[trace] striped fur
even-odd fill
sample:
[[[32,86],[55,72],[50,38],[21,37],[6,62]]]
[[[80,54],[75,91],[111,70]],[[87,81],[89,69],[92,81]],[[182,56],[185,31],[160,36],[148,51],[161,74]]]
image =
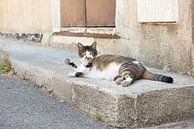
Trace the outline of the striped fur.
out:
[[[82,65],[80,66],[79,67],[68,59],[65,62],[66,64],[71,66],[74,68],[76,68],[76,72],[70,74],[71,76],[78,77],[83,77],[96,78],[109,80],[113,80],[117,83],[115,84],[121,85],[124,87],[131,85],[134,81],[141,79],[145,79],[169,83],[173,83],[173,79],[174,78],[163,75],[152,73],[146,70],[146,68],[139,62],[135,59],[127,57],[116,55],[103,55],[97,56],[96,43],[94,43],[90,46],[84,46],[80,43],[77,44],[78,50],[78,54],[81,59]]]

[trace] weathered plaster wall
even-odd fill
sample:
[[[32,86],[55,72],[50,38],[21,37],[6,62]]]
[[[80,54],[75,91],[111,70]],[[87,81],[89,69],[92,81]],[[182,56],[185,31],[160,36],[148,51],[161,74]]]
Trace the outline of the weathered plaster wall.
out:
[[[194,74],[194,2],[192,2],[192,69],[193,67],[192,71],[193,76]]]
[[[179,0],[179,21],[175,24],[160,24],[156,25],[150,24],[142,24],[137,22],[137,5],[136,0],[117,0],[116,26],[116,33],[120,35],[121,39],[110,40],[100,39],[95,39],[98,43],[98,49],[103,53],[108,53],[119,54],[136,58],[148,65],[153,67],[157,67],[169,71],[173,71],[181,73],[186,73],[190,74],[192,66],[192,23],[192,19],[191,6],[192,0]]]
[[[51,0],[0,0],[0,31],[3,32],[49,32],[52,30],[51,9]]]
[[[194,2],[192,2],[192,38],[194,38]],[[193,46],[194,44],[194,39],[193,41]]]

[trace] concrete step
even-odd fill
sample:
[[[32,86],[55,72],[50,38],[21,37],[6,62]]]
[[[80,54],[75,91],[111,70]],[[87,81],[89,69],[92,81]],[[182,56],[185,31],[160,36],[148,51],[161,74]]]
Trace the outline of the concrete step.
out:
[[[124,88],[118,86],[112,81],[90,79],[86,78],[70,78],[66,75],[73,70],[63,64],[64,58],[69,58],[78,63],[79,63],[78,58],[76,53],[52,48],[45,48],[20,41],[16,41],[0,39],[0,46],[1,46],[8,51],[12,65],[17,73],[18,76],[22,78],[29,79],[40,86],[44,86],[47,89],[52,92],[65,101],[82,110],[90,113],[101,118],[105,122],[114,127],[125,127],[129,128],[134,127],[145,127],[189,119],[194,117],[194,80],[192,77],[170,73],[165,73],[159,70],[149,69],[154,72],[169,75],[173,77],[175,81],[174,84],[169,84],[145,80],[138,81],[129,87]]]
[[[190,120],[177,122],[164,124],[152,127],[140,128],[141,129],[194,129],[194,119],[192,119]]]

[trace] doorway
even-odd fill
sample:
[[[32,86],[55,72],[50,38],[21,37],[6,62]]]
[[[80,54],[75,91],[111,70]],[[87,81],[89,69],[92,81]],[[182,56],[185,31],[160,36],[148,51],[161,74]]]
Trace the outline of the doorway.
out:
[[[115,16],[116,4],[116,0],[61,0],[61,26],[62,28],[67,27],[114,27],[115,25]]]

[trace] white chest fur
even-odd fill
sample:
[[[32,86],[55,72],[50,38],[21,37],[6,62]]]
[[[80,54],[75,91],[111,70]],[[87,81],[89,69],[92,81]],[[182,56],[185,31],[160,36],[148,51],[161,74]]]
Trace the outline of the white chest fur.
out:
[[[103,79],[108,80],[112,80],[117,76],[119,71],[120,65],[119,65],[115,63],[113,63],[109,64],[106,68],[105,67],[102,71],[98,69],[94,66],[90,69],[85,70],[84,73],[85,77],[92,78]]]

